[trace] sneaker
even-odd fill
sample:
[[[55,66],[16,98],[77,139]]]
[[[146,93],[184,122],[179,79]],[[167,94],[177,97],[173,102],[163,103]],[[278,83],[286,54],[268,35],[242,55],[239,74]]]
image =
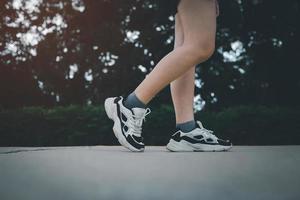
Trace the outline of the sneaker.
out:
[[[170,140],[168,144],[167,145],[167,149],[171,151],[226,151],[232,148],[232,143],[228,140],[224,140],[217,138],[214,134],[213,136],[213,131],[205,129],[200,121],[197,121],[196,126],[196,128],[189,132],[182,132],[181,130],[177,129],[175,133],[172,135]]]
[[[105,100],[104,105],[107,116],[114,121],[113,131],[120,144],[125,147],[132,151],[144,151],[144,147],[143,138],[141,135],[142,129],[142,124],[145,119],[145,116],[151,112],[150,108],[145,108],[147,109],[137,107],[130,109],[124,106],[124,99],[121,95],[117,97],[110,97]]]

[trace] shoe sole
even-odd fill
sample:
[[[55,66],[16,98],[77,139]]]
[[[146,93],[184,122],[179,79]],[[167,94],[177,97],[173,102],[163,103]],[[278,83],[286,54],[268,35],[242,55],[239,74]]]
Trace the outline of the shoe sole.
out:
[[[232,147],[232,145],[230,146],[214,145],[200,144],[194,145],[184,141],[176,142],[175,140],[171,139],[167,145],[166,148],[171,151],[174,152],[213,152],[229,151]]]
[[[115,97],[110,97],[105,100],[104,105],[105,111],[109,119],[110,119],[115,122],[114,123],[113,128],[113,132],[115,136],[118,140],[121,145],[132,151],[137,152],[143,152],[144,150],[144,148],[140,149],[137,149],[134,147],[129,143],[128,143],[121,130],[121,123],[119,118],[117,115],[117,107],[114,102]]]

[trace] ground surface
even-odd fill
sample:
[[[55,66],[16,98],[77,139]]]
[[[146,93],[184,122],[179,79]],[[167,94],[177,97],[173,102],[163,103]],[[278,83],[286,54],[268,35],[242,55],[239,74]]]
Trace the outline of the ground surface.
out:
[[[270,199],[275,200],[300,199],[300,146],[242,146],[236,146],[230,152],[208,153],[199,152],[187,153],[175,153],[169,152],[163,147],[146,147],[145,153],[133,153],[120,146],[80,146],[76,147],[42,147],[38,148],[14,147],[0,147],[0,200],[79,200],[124,199],[128,200],[161,199],[201,199],[244,200],[248,199],[263,200]]]

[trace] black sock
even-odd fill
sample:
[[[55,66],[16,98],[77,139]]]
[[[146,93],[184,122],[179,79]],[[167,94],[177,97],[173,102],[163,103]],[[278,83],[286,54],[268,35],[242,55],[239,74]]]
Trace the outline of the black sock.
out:
[[[145,104],[139,99],[138,98],[133,91],[129,96],[128,94],[128,96],[124,102],[125,107],[129,108],[130,109],[134,108],[132,107],[146,108],[146,104]]]
[[[176,128],[181,130],[183,132],[189,132],[196,128],[196,124],[195,120],[191,120],[183,123],[180,123],[176,124]]]

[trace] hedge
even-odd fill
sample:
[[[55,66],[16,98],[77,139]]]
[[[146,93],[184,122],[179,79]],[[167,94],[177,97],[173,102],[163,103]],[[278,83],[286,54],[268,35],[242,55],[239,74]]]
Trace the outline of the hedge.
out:
[[[44,108],[42,107],[28,107],[12,110],[4,110],[0,111],[0,146],[64,146],[87,145],[117,145],[118,143],[112,132],[112,127],[113,123],[106,115],[103,106],[83,106],[72,105],[65,107]],[[300,108],[282,107],[252,106],[238,106],[227,108],[219,112],[206,111],[200,112],[195,114],[195,119],[201,120],[207,129],[213,129],[215,134],[221,138],[227,139],[231,139],[234,145],[295,145],[300,144]],[[146,117],[143,128],[143,132],[144,140],[146,145],[166,145],[170,137],[174,130],[175,121],[174,110],[172,106],[168,105],[162,105],[153,109],[151,113]]]

